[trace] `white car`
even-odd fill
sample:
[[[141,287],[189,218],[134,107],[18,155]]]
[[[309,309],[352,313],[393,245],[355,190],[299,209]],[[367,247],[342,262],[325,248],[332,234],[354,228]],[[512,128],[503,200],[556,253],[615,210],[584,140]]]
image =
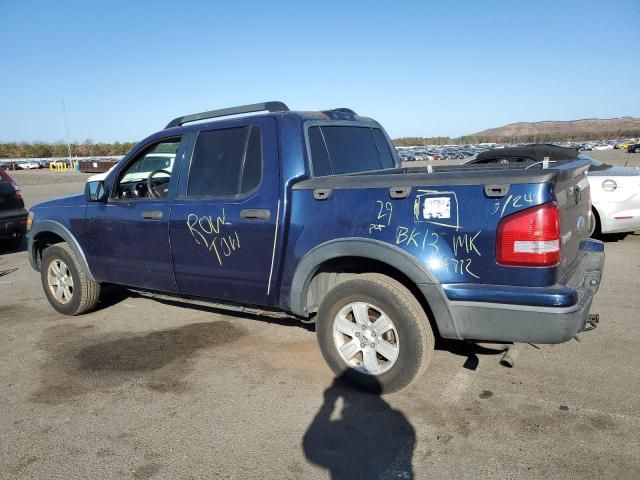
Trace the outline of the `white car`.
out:
[[[594,216],[593,233],[622,233],[640,230],[640,167],[619,167],[611,166],[585,156],[592,164],[587,174],[589,182]]]
[[[522,164],[526,168],[541,168],[545,158],[549,158],[549,163],[560,161],[569,161],[579,158],[587,160],[591,163],[587,176],[589,182],[592,205],[591,235],[632,232],[640,230],[640,168],[634,167],[615,167],[601,162],[578,152],[573,149],[551,145],[531,145],[526,146],[486,151],[463,160],[461,164],[484,163]]]
[[[28,161],[30,162],[25,162],[18,164],[18,168],[27,170],[28,169],[38,169],[40,168],[40,164],[36,162],[32,161]]]

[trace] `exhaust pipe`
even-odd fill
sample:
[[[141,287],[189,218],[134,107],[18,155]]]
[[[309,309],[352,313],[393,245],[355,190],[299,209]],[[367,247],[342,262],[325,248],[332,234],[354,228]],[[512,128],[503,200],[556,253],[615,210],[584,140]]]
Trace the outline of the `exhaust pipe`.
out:
[[[516,344],[514,343],[507,348],[500,361],[500,365],[510,368],[514,367],[518,356],[520,351],[520,344]]]
[[[593,314],[589,313],[586,321],[582,331],[584,331],[584,332],[593,330],[598,326],[599,322],[599,314]]]

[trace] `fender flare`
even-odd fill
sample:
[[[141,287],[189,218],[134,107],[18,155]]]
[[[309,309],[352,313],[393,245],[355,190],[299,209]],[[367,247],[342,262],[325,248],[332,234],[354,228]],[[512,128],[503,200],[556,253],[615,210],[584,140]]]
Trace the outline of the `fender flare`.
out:
[[[290,297],[290,308],[293,313],[300,316],[307,316],[306,305],[307,294],[312,278],[323,263],[336,258],[345,257],[359,257],[379,261],[403,273],[420,289],[431,309],[437,326],[441,336],[448,338],[460,338],[450,313],[448,300],[439,283],[430,271],[420,264],[417,258],[396,246],[378,240],[354,237],[332,240],[321,244],[315,247],[306,254],[299,263],[292,278]]]
[[[29,233],[28,248],[28,255],[31,266],[35,271],[40,271],[40,267],[35,248],[34,241],[39,233],[48,232],[54,233],[63,239],[70,247],[73,251],[82,267],[87,278],[92,281],[96,281],[90,269],[83,250],[79,243],[71,231],[62,224],[53,220],[45,220],[40,222],[35,223]]]

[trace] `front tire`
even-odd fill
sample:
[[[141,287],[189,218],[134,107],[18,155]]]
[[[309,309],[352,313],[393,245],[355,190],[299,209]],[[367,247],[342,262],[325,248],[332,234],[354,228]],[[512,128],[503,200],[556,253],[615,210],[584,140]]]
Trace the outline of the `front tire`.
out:
[[[95,308],[100,296],[100,284],[88,279],[74,252],[67,243],[59,243],[45,249],[42,256],[41,272],[41,281],[47,299],[54,309],[63,314],[73,316],[89,312]]]
[[[345,377],[359,388],[378,393],[393,393],[405,388],[418,378],[430,362],[433,353],[435,340],[428,318],[419,302],[404,285],[386,276],[379,274],[363,274],[357,278],[340,283],[330,290],[320,305],[316,321],[316,329],[319,346],[325,360],[336,375]]]

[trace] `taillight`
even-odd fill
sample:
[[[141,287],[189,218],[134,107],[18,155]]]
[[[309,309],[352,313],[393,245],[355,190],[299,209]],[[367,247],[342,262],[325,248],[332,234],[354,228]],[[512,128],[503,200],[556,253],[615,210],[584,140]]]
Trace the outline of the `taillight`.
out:
[[[14,182],[12,182],[12,185],[14,189],[16,198],[18,200],[24,200],[22,192],[19,186]]]
[[[560,259],[560,237],[559,214],[555,201],[538,206],[533,207],[505,217],[499,224],[497,233],[496,258],[499,264],[511,266],[536,266],[545,267],[557,265]]]

